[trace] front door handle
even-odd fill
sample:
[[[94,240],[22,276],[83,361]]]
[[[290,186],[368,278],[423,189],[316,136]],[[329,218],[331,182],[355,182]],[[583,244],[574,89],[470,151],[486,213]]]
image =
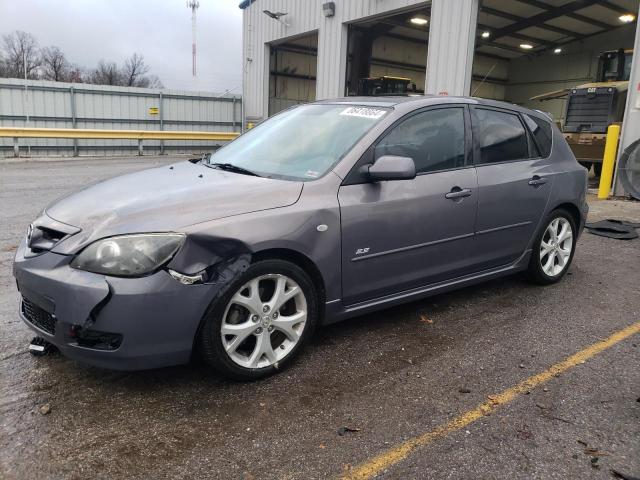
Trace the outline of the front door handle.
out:
[[[454,200],[462,198],[471,196],[471,190],[467,188],[453,187],[449,193],[445,194],[445,198],[448,199],[452,199]]]
[[[541,177],[537,175],[535,175],[529,180],[528,184],[535,187],[540,186],[546,183],[547,183],[547,179],[545,177]]]

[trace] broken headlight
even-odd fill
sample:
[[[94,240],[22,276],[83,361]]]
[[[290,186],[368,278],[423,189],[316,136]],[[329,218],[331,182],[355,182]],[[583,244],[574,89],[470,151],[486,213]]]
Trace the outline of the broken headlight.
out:
[[[164,265],[172,258],[182,245],[185,238],[185,234],[169,233],[151,233],[147,234],[134,234],[110,237],[99,240],[91,244],[71,261],[71,267],[82,270],[105,275],[123,277],[138,277],[146,275],[155,271]]]

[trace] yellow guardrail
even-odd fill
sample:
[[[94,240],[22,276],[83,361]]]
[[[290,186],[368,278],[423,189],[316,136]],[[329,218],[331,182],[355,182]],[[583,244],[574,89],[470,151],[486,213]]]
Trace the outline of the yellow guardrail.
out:
[[[177,131],[155,130],[123,130],[89,129],[45,128],[0,127],[0,137],[14,138],[14,156],[19,156],[18,138],[49,138],[72,139],[127,139],[138,140],[138,152],[141,156],[143,152],[142,140],[200,140],[229,141],[235,139],[240,133],[234,132]]]

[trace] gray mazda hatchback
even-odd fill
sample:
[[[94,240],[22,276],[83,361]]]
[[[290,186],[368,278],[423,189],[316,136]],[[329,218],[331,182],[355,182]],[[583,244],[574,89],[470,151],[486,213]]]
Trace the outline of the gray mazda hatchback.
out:
[[[110,179],[61,199],[46,208],[31,225],[15,256],[14,273],[22,297],[20,315],[27,325],[69,357],[112,369],[143,369],[186,363],[195,351],[218,372],[236,379],[254,379],[276,372],[296,357],[317,326],[523,270],[541,285],[558,282],[569,268],[588,208],[585,200],[587,173],[576,161],[563,136],[545,114],[504,103],[473,98],[427,97],[345,98],[297,106],[274,116],[202,160],[186,161]]]

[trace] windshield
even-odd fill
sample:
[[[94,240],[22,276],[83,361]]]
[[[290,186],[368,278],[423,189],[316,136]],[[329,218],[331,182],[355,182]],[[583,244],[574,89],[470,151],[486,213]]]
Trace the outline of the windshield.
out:
[[[268,120],[239,137],[210,156],[208,164],[228,164],[248,170],[261,176],[297,180],[311,180],[321,177],[335,165],[367,131],[387,113],[389,109],[347,105],[312,104],[300,106],[284,112]]]

